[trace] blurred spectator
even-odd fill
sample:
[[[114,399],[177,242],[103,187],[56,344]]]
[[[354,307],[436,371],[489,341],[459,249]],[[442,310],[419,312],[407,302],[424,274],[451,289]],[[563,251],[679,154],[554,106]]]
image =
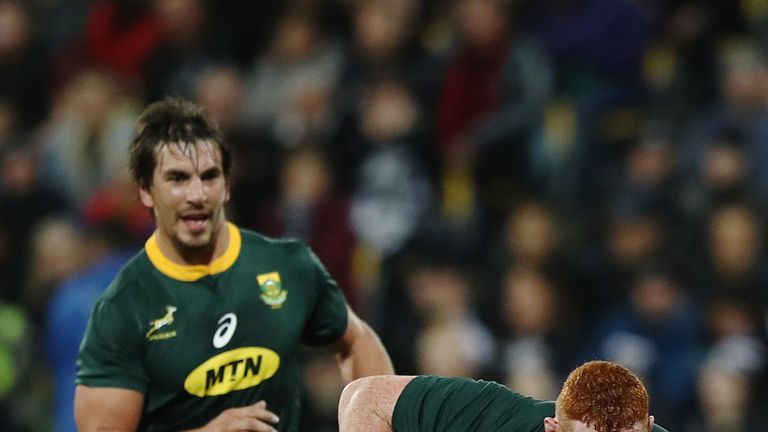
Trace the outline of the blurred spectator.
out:
[[[303,373],[304,389],[304,399],[302,405],[302,423],[300,430],[308,432],[337,432],[337,417],[338,401],[344,385],[335,359],[330,354],[305,351],[302,361],[304,365]]]
[[[224,57],[233,59],[235,66],[244,69],[250,66],[255,58],[259,57],[267,47],[274,34],[275,27],[281,14],[285,10],[287,2],[240,0],[219,1],[215,0],[205,0],[206,8],[209,14],[208,21],[216,26],[208,33],[207,38],[215,52],[221,53]]]
[[[419,111],[416,127],[425,138],[424,143],[415,149],[427,164],[431,175],[435,170],[432,126],[434,122],[434,111],[441,81],[435,78],[440,74],[440,61],[422,46],[417,33],[418,2],[406,1],[365,0],[357,3],[353,7],[351,45],[345,56],[341,78],[337,92],[343,115],[342,120],[331,143],[336,169],[340,175],[340,186],[348,190],[353,189],[357,168],[367,149],[359,145],[357,134],[361,121],[361,108],[365,103],[366,93],[379,82],[390,80],[399,82],[408,89]]]
[[[36,225],[30,240],[30,248],[29,269],[24,286],[24,304],[35,324],[40,325],[43,321],[45,308],[49,298],[59,284],[87,264],[90,257],[84,254],[82,234],[71,220],[60,217],[56,218],[52,217],[44,220]]]
[[[744,432],[763,428],[767,425],[758,426],[754,421],[754,417],[749,415],[749,401],[752,391],[752,383],[749,373],[728,365],[713,359],[705,364],[700,371],[698,379],[698,396],[702,409],[702,423],[689,430],[704,432],[720,432],[725,431]]]
[[[752,307],[741,300],[722,298],[710,303],[709,318],[709,331],[711,340],[705,352],[705,356],[698,373],[697,391],[702,415],[700,417],[703,423],[695,426],[702,431],[744,431],[764,429],[768,424],[768,419],[764,414],[764,401],[757,391],[760,385],[759,377],[764,374],[768,365],[768,353],[760,324],[752,312]]]
[[[509,214],[502,229],[488,246],[488,258],[482,263],[485,270],[480,277],[481,281],[475,291],[484,320],[495,329],[499,326],[506,328],[508,315],[500,310],[498,300],[507,289],[515,273],[529,274],[528,278],[518,275],[517,279],[547,282],[547,290],[552,290],[551,284],[558,289],[556,296],[570,307],[557,313],[562,321],[569,321],[574,339],[585,323],[580,323],[579,317],[583,315],[593,302],[597,293],[595,287],[585,281],[577,264],[578,260],[570,256],[565,244],[569,241],[566,229],[555,208],[548,201],[537,199],[528,199],[518,203]]]
[[[335,192],[333,175],[326,159],[317,149],[302,148],[288,153],[284,158],[280,175],[280,191],[277,200],[267,207],[259,219],[252,221],[246,221],[246,225],[253,225],[258,231],[271,236],[289,237],[301,239],[311,247],[337,281],[347,297],[348,302],[357,309],[359,297],[352,275],[352,258],[356,240],[349,223],[349,201],[347,197]],[[322,229],[333,225],[333,230]]]
[[[570,348],[575,347],[565,342],[569,339],[574,343],[578,343],[577,339],[572,337],[575,329],[568,327],[569,321],[566,317],[566,310],[559,295],[548,279],[536,270],[519,265],[510,269],[504,278],[501,298],[502,322],[506,328],[501,337],[501,371],[505,384],[516,391],[544,399],[552,399],[557,398],[559,377],[570,363],[570,359],[564,358],[563,354],[572,352]],[[562,337],[571,332],[571,338]]]
[[[94,0],[49,0],[34,2],[37,21],[46,24],[39,29],[45,42],[47,49],[51,54],[54,70],[56,67],[56,63],[64,61],[63,57],[76,52],[83,39],[89,12]]]
[[[228,65],[218,65],[205,68],[195,76],[194,89],[194,99],[203,106],[225,135],[231,135],[236,125],[238,113],[243,103],[244,84],[240,75],[236,68]]]
[[[759,14],[750,4],[759,2],[744,1],[738,2],[740,7],[734,7],[733,3],[714,0],[698,1],[684,0],[650,1],[652,19],[656,25],[654,47],[650,52],[647,64],[653,62],[667,69],[664,74],[668,76],[658,102],[658,108],[673,119],[679,118],[691,110],[710,105],[716,101],[718,93],[717,84],[717,57],[723,41],[743,34],[747,28],[747,19],[754,17],[757,21]]]
[[[438,102],[436,128],[444,170],[447,174],[471,165],[481,193],[481,202],[496,212],[505,212],[516,197],[529,186],[529,137],[542,123],[545,104],[551,95],[552,79],[549,61],[542,49],[511,16],[505,2],[498,0],[460,0],[455,3],[454,18],[460,45],[448,61]]]
[[[309,13],[289,12],[279,19],[269,50],[259,58],[246,78],[245,100],[240,119],[243,125],[266,131],[277,142],[286,147],[294,147],[307,141],[320,142],[328,135],[334,113],[329,99],[338,80],[341,68],[341,50],[337,43],[323,33],[315,16]]]
[[[642,112],[646,99],[646,86],[643,74],[643,64],[649,33],[649,22],[644,13],[642,3],[610,0],[547,0],[536,3],[530,10],[533,31],[542,41],[554,64],[556,93],[566,102],[573,105],[573,115],[577,122],[572,148],[568,149],[558,188],[566,188],[572,193],[560,196],[564,205],[580,217],[585,211],[592,218],[589,207],[579,205],[584,200],[602,199],[601,181],[609,176],[617,161],[617,146],[636,135],[642,123]]]
[[[750,159],[746,153],[744,138],[735,130],[723,130],[711,139],[702,150],[694,166],[696,171],[686,175],[687,184],[683,196],[679,198],[687,219],[695,221],[699,224],[704,223],[700,221],[714,208],[732,201],[743,199],[761,201],[752,187],[754,161]]]
[[[342,84],[345,89],[343,103],[352,107],[357,106],[357,100],[367,86],[378,80],[389,77],[401,79],[411,90],[421,106],[432,110],[439,93],[440,80],[434,79],[439,72],[439,60],[421,44],[418,32],[419,2],[405,1],[365,0],[356,3],[353,8],[352,25],[352,46],[345,60]]]
[[[692,113],[690,122],[686,123],[684,136],[683,161],[688,172],[695,172],[696,165],[709,144],[721,138],[723,131],[743,142],[744,153],[750,162],[749,185],[759,197],[765,196],[768,191],[768,151],[764,144],[768,138],[768,64],[763,53],[750,40],[739,40],[728,45],[721,52],[719,60],[719,98],[715,104],[702,107]]]
[[[693,406],[695,374],[698,350],[704,329],[704,323],[698,306],[678,284],[673,275],[662,269],[651,269],[639,275],[632,285],[628,303],[624,306],[606,310],[594,338],[596,351],[585,354],[585,358],[602,358],[611,359],[627,366],[644,378],[649,389],[655,396],[653,411],[674,429],[682,429],[684,420],[676,414],[690,411]]]
[[[641,131],[635,142],[631,143],[622,157],[618,175],[606,178],[611,196],[619,197],[623,196],[632,197],[667,216],[669,222],[678,223],[680,218],[677,200],[679,191],[678,179],[676,178],[677,166],[677,155],[675,149],[676,142],[670,127],[666,125],[649,123],[645,129]]]
[[[713,209],[709,216],[708,223],[702,237],[706,240],[706,244],[701,250],[704,254],[692,275],[698,294],[703,298],[711,301],[720,297],[733,297],[751,305],[756,314],[762,313],[762,307],[768,303],[768,275],[765,264],[764,223],[756,209],[743,202],[726,203]]]
[[[1,0],[0,5],[0,136],[11,131],[25,132],[38,125],[47,115],[50,92],[49,61],[48,52],[33,31],[29,15],[26,9],[27,3],[15,0]]]
[[[407,294],[413,308],[421,322],[415,333],[415,358],[416,372],[422,374],[474,377],[486,375],[490,369],[495,347],[490,332],[475,315],[472,296],[470,273],[465,269],[448,261],[421,262],[409,276]]]
[[[141,246],[154,230],[154,220],[150,212],[139,200],[137,188],[129,174],[126,170],[115,173],[114,177],[107,183],[100,186],[91,196],[81,209],[83,221],[87,226],[111,227],[113,236],[118,236],[122,243],[132,243]]]
[[[592,252],[592,245],[581,245],[588,254],[582,265],[587,278],[597,291],[596,304],[592,306],[609,312],[614,307],[628,302],[630,288],[635,279],[650,266],[663,262],[674,263],[674,257],[669,250],[668,228],[662,215],[631,196],[620,196],[606,212],[605,221],[594,220],[594,223],[603,225],[598,227],[598,235],[601,240],[597,246],[598,251]]]
[[[3,431],[12,432],[21,432],[32,430],[35,425],[45,427],[48,423],[46,418],[37,418],[35,422],[34,415],[45,414],[37,412],[38,407],[34,406],[34,401],[31,397],[35,390],[31,388],[34,383],[31,372],[30,363],[34,358],[35,352],[35,332],[23,307],[0,301],[0,427]]]
[[[202,74],[213,62],[230,60],[225,58],[218,58],[218,54],[212,50],[208,35],[211,30],[206,6],[203,0],[155,0],[154,5],[154,15],[163,36],[147,62],[148,63],[143,80],[145,87],[146,101],[156,101],[168,96],[189,98],[193,96],[198,75]]]
[[[30,272],[31,242],[36,225],[47,217],[64,213],[68,210],[67,202],[61,195],[36,180],[38,159],[35,149],[22,137],[16,137],[0,149],[0,278],[3,282],[0,286],[0,302],[21,303],[24,299],[24,283]]]
[[[649,122],[632,142],[628,143],[614,171],[604,177],[605,207],[596,206],[602,211],[607,211],[609,220],[616,222],[610,235],[611,253],[625,270],[657,258],[660,252],[665,254],[668,259],[679,259],[680,245],[690,233],[690,228],[683,221],[681,198],[687,198],[679,175],[675,136],[667,125]],[[631,256],[633,247],[637,249],[635,258]],[[634,237],[623,234],[634,233]],[[642,221],[651,222],[644,225]],[[644,228],[649,230],[643,234]]]
[[[474,291],[470,268],[445,251],[421,250],[410,250],[399,258],[383,276],[382,280],[388,282],[379,300],[384,315],[381,331],[382,339],[388,347],[397,371],[408,373],[430,370],[468,376],[486,375],[491,371],[494,343],[490,332],[477,315],[474,303]]]
[[[132,84],[141,84],[150,57],[162,38],[160,26],[153,12],[153,2],[149,0],[94,0],[89,12],[84,37],[84,44],[87,66],[103,69]]]
[[[136,241],[130,243],[131,235],[119,208],[114,208],[110,214],[102,214],[87,221],[84,235],[78,245],[78,249],[86,261],[82,269],[60,280],[46,303],[44,341],[45,339],[48,363],[53,372],[54,383],[53,396],[53,430],[57,432],[77,432],[74,417],[74,401],[77,352],[91,312],[97,298],[113,279],[119,270],[140,247]]]
[[[486,370],[493,353],[493,341],[488,332],[476,321],[441,321],[428,323],[416,337],[416,353],[417,373],[446,376],[472,377],[487,376]]]
[[[386,257],[400,250],[411,237],[422,222],[426,212],[432,204],[433,197],[432,186],[424,165],[413,149],[419,145],[417,132],[418,107],[408,89],[399,81],[382,80],[371,87],[363,104],[360,123],[361,135],[359,145],[368,149],[361,163],[352,200],[351,219],[353,232],[381,256]]]
[[[80,208],[98,187],[111,181],[114,176],[123,171],[127,171],[127,147],[130,141],[132,128],[137,116],[135,103],[112,76],[94,71],[85,71],[69,84],[55,105],[54,111],[42,133],[41,140],[43,155],[40,170],[40,174],[44,183],[64,194],[70,202]]]

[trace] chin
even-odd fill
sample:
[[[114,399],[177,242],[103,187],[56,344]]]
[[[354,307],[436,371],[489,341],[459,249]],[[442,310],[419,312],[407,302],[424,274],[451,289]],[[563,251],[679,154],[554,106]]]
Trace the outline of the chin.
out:
[[[192,235],[187,233],[177,236],[177,240],[178,244],[185,248],[192,249],[203,249],[212,246],[213,238],[210,232],[204,232],[198,235]]]

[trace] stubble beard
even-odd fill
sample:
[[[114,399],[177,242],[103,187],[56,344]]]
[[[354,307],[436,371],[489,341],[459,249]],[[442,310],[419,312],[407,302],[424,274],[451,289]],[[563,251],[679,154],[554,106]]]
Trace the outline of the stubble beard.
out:
[[[222,215],[213,215],[209,221],[209,226],[203,231],[197,234],[189,232],[184,225],[183,220],[176,228],[176,233],[172,236],[172,240],[176,249],[183,258],[187,261],[196,264],[206,264],[210,262],[215,251],[220,229]]]

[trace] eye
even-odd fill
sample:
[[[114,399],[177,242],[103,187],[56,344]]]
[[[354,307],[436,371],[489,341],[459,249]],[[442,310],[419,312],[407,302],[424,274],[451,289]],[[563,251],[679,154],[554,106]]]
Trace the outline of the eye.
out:
[[[220,170],[218,169],[213,169],[205,171],[200,178],[204,181],[208,181],[213,180],[219,178],[222,174]]]
[[[167,175],[166,178],[169,182],[174,183],[182,183],[187,180],[189,176],[183,173],[176,172],[172,172]]]

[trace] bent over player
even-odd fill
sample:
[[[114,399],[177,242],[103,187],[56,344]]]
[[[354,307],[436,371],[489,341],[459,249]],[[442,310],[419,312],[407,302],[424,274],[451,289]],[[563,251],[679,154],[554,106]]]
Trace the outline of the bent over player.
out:
[[[621,365],[606,361],[592,361],[582,365],[569,374],[556,401],[540,401],[514,392],[500,384],[463,378],[447,378],[432,376],[384,376],[363,378],[346,385],[339,406],[340,432],[588,432],[667,432],[654,423],[654,418],[648,414],[649,400],[646,389],[638,377]]]
[[[368,375],[393,373],[391,361],[375,333],[351,311],[339,287],[308,247],[298,241],[274,240],[239,228],[227,221],[224,207],[229,198],[230,151],[216,126],[196,104],[172,99],[150,105],[139,119],[130,148],[130,166],[143,204],[151,210],[157,227],[143,249],[126,265],[96,303],[79,352],[75,412],[80,431],[189,431],[294,431],[298,429],[299,400],[298,351],[300,344],[329,347],[336,353],[345,381]]]

